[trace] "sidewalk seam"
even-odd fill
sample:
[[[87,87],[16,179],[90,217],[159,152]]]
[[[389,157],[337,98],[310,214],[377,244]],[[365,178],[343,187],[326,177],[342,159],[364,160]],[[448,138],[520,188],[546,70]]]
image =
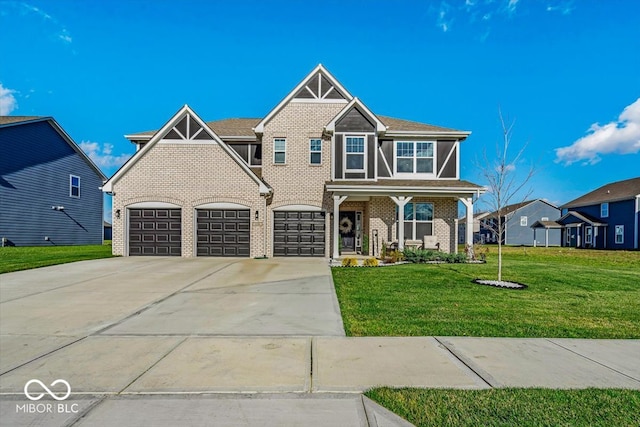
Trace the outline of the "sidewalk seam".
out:
[[[466,367],[474,374],[484,383],[491,388],[495,388],[497,385],[492,384],[489,380],[485,379],[477,370],[471,367],[470,363],[467,363],[462,356],[459,356],[437,337],[433,336],[434,339],[456,359]]]
[[[603,363],[593,359],[576,351],[564,346],[563,345],[548,338],[545,338],[545,340],[561,348],[579,356],[583,358],[599,365],[610,370],[628,378],[632,380],[640,383],[640,379],[631,376],[614,368],[607,365]]]

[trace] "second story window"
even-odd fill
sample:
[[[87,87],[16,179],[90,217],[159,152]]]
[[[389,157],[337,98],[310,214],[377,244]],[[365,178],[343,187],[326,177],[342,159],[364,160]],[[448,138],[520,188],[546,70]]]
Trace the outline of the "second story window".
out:
[[[364,165],[365,151],[365,138],[362,136],[346,136],[346,170],[351,171],[364,171],[365,169]]]
[[[74,175],[70,175],[70,197],[80,198],[80,177]]]
[[[609,203],[605,202],[600,205],[600,211],[601,209],[600,217],[603,218],[607,218],[609,215]]]
[[[400,141],[396,143],[396,173],[427,174],[434,174],[434,142],[422,142]]]
[[[274,138],[274,164],[286,164],[286,139],[282,138]]]
[[[310,164],[315,165],[320,165],[322,158],[322,139],[310,139]]]

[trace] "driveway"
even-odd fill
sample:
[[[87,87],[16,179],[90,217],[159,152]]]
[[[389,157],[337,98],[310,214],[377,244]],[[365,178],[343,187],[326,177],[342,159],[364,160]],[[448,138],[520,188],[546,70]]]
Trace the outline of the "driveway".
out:
[[[129,257],[87,261],[6,274],[0,277],[0,345],[3,351],[0,372],[5,372],[33,358],[88,336],[276,336],[345,335],[329,269],[324,259],[270,259],[266,260],[203,258],[190,259],[172,258],[141,258]]]

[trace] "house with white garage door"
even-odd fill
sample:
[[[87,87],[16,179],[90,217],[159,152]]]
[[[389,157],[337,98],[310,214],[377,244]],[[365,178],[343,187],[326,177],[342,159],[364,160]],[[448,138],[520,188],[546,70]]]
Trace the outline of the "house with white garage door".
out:
[[[137,153],[107,181],[102,190],[113,197],[113,253],[119,255],[231,256],[242,257],[304,256],[337,257],[341,253],[379,254],[383,245],[395,244],[400,250],[408,242],[451,252],[456,251],[458,203],[462,202],[467,209],[466,221],[471,225],[473,199],[485,191],[483,187],[460,179],[460,145],[471,133],[422,123],[377,115],[339,83],[322,65],[318,65],[264,117],[205,121],[187,105],[173,115],[160,130],[125,135],[137,148]]]

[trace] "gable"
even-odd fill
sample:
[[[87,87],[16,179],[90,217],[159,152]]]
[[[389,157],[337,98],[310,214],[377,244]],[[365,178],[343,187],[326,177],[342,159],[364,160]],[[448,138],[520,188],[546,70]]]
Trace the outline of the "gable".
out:
[[[103,191],[109,193],[113,192],[113,185],[127,174],[129,170],[149,153],[158,144],[190,144],[209,144],[218,145],[259,187],[261,194],[267,194],[271,192],[267,186],[249,167],[239,156],[236,152],[220,139],[216,133],[187,105],[185,105],[138,151],[103,185]]]
[[[293,96],[293,100],[319,100],[347,100],[347,96],[333,83],[325,75],[322,71],[318,71],[316,74],[306,80],[303,85]]]
[[[336,121],[335,128],[335,132],[375,132],[375,126],[370,119],[368,119],[365,115],[357,106],[353,106],[338,120]]]

